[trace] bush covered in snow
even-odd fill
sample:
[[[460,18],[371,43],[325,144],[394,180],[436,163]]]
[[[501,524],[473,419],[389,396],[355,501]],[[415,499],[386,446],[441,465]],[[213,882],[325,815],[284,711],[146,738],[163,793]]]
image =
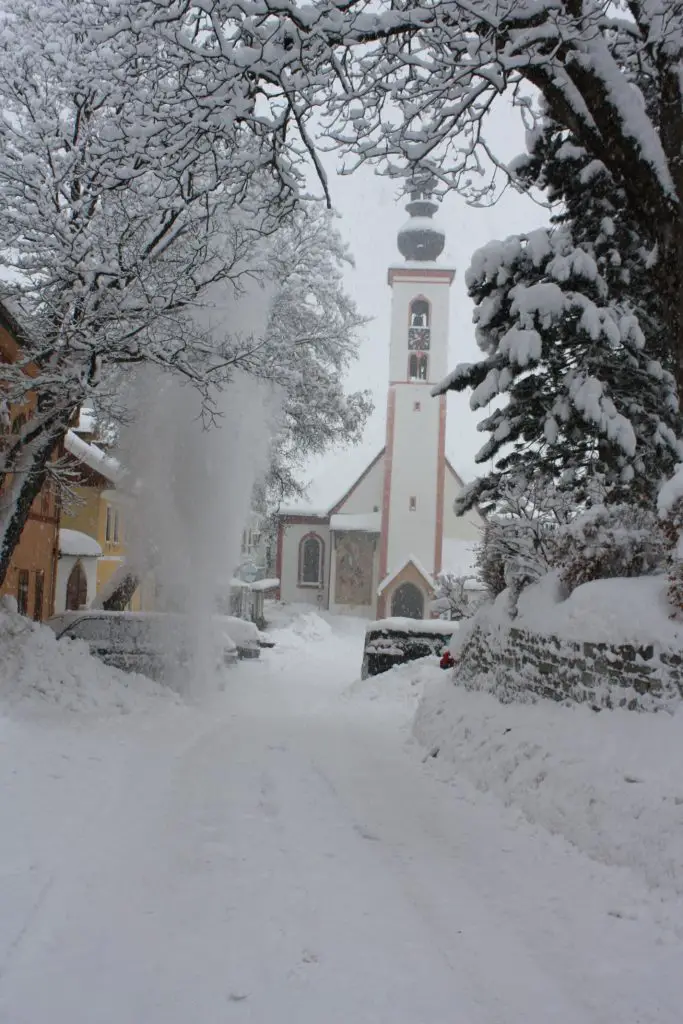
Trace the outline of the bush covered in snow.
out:
[[[600,505],[592,507],[558,530],[554,539],[551,563],[560,570],[560,578],[570,592],[580,585],[594,580],[621,577],[628,578],[649,575],[662,569],[666,562],[666,539],[655,512],[647,508],[623,504],[606,506]]]
[[[670,511],[663,520],[646,504],[596,502],[587,508],[575,505],[573,493],[561,490],[551,481],[529,487],[509,482],[500,486],[505,497],[503,512],[490,517],[485,526],[482,545],[478,557],[479,576],[493,598],[507,589],[510,613],[515,616],[520,593],[550,571],[557,570],[561,582],[567,593],[584,583],[600,579],[643,576],[662,571],[683,522],[683,498],[681,512]]]
[[[436,576],[436,593],[430,609],[444,620],[456,621],[471,617],[486,599],[486,594],[482,593],[477,578],[471,575],[458,576],[447,572],[442,572]]]
[[[570,521],[574,513],[572,495],[558,489],[554,481],[537,477],[531,481],[510,480],[500,481],[496,493],[496,513],[488,517],[483,533],[483,540],[477,556],[478,575],[493,600],[507,588],[510,594],[510,605],[513,615],[518,597],[525,587],[542,577],[555,563],[555,547],[558,528]]]

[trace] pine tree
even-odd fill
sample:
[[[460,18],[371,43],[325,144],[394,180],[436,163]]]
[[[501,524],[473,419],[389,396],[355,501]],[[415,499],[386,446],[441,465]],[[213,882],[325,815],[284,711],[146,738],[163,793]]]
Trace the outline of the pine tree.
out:
[[[436,391],[473,389],[471,405],[474,410],[497,400],[496,408],[478,425],[490,437],[476,457],[478,463],[494,462],[491,472],[474,482],[459,503],[463,511],[484,498],[496,498],[504,478],[520,483],[538,474],[556,479],[574,491],[578,502],[590,500],[590,490],[600,490],[603,502],[634,500],[652,506],[662,479],[669,476],[680,457],[680,421],[674,374],[659,297],[650,271],[653,255],[645,245],[609,172],[555,123],[549,121],[530,138],[529,153],[513,168],[526,188],[544,188],[555,211],[549,227],[489,244],[475,254],[466,279],[474,303],[477,341],[485,356],[479,363],[459,366]]]

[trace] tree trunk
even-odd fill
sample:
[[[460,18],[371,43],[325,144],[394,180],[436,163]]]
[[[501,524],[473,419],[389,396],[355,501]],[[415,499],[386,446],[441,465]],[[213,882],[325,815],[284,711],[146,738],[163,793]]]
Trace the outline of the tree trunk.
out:
[[[126,607],[139,585],[140,581],[140,576],[133,570],[128,570],[112,592],[102,601],[102,609],[109,611],[123,611]]]

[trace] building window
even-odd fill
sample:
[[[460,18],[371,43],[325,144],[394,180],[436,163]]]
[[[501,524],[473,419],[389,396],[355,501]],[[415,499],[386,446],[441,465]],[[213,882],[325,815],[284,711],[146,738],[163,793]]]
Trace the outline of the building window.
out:
[[[114,510],[113,519],[113,540],[115,544],[119,544],[120,534],[120,515],[119,510]]]
[[[430,309],[429,304],[425,299],[420,298],[413,300],[410,306],[409,317],[408,346],[410,350],[425,351],[430,350]]]
[[[111,542],[113,530],[113,511],[111,506],[107,505],[106,510],[105,540],[107,542]]]
[[[428,357],[424,354],[414,354],[409,355],[409,380],[415,380],[426,381],[428,374]]]
[[[41,514],[46,517],[50,516],[51,506],[51,486],[49,482],[46,482],[41,492]]]
[[[415,496],[411,496],[409,499],[409,510],[411,511],[415,511],[417,506],[417,501]]]
[[[35,575],[34,600],[34,611],[33,618],[37,621],[41,621],[43,617],[44,585],[45,579],[45,574],[44,570],[36,570]]]
[[[410,327],[429,327],[429,303],[424,299],[419,298],[412,301],[410,308]]]
[[[314,534],[309,534],[301,540],[299,548],[299,584],[303,586],[321,585],[323,581],[324,544],[321,538]]]
[[[29,587],[29,570],[18,570],[17,600],[17,605],[19,613],[23,615],[28,615]]]

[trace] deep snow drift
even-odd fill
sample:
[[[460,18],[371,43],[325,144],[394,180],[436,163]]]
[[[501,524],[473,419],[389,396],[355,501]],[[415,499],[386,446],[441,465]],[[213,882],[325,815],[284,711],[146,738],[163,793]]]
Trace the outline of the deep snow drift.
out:
[[[94,717],[59,701],[50,716],[16,715],[0,691],[0,1023],[5,1024],[233,1024],[626,1024],[679,1024],[683,1002],[681,901],[668,889],[652,889],[637,864],[621,868],[549,827],[521,803],[524,784],[499,797],[472,784],[467,766],[446,762],[447,741],[436,758],[410,738],[413,712],[424,684],[432,719],[453,724],[452,709],[433,704],[446,693],[462,696],[433,665],[413,665],[358,683],[364,623],[275,608],[277,648],[226,673],[226,690],[200,704],[182,704],[166,690],[151,701],[131,676],[129,715],[121,716],[116,705]],[[618,771],[634,771],[618,740],[613,761],[605,754],[612,729],[622,737],[627,716],[603,713],[592,718],[594,733],[570,750],[574,727],[553,726],[558,761],[540,804],[581,816],[584,806],[574,784],[562,787],[560,766],[574,759],[586,776],[598,767],[596,748],[616,794]],[[470,724],[469,750],[481,739],[491,774],[511,728],[520,734],[548,729],[552,718],[533,707],[493,708],[488,726],[474,702],[460,706]],[[647,825],[654,834],[668,820],[671,834],[659,851],[650,842],[649,857],[670,857],[682,827],[655,798],[672,792],[663,784],[649,790]],[[624,792],[651,786],[644,766],[665,733],[628,733],[643,782],[624,782]],[[591,829],[613,832],[621,813],[603,805],[599,790]],[[22,709],[44,709],[45,697],[33,687]],[[620,829],[627,844],[640,827],[634,814]],[[669,716],[632,716],[628,722],[675,723]],[[64,676],[62,694],[79,688]]]
[[[441,778],[461,777],[520,811],[531,822],[565,838],[594,859],[608,864],[629,866],[647,883],[662,887],[664,896],[674,892],[683,897],[683,707],[676,715],[652,714],[615,710],[596,713],[586,705],[566,706],[543,700],[535,704],[503,704],[487,693],[468,691],[454,683],[452,675],[423,669],[426,686],[414,723],[414,735],[439,764]]]
[[[504,628],[513,626],[544,634],[551,634],[562,639],[615,644],[655,644],[677,650],[683,646],[683,624],[672,618],[672,609],[667,600],[667,574],[629,578],[600,579],[580,585],[564,600],[561,591],[557,571],[549,573],[523,591],[519,598],[517,616],[513,621],[509,615],[509,591],[502,592],[493,604],[482,607],[468,624],[481,623],[483,627]],[[456,649],[467,638],[467,629],[461,629],[451,649]]]
[[[34,622],[15,612],[0,609],[0,716],[8,711],[41,712],[58,709],[68,711],[106,714],[128,712],[145,708],[159,701],[167,702],[177,700],[170,690],[143,676],[121,672],[105,665],[90,655],[86,642],[70,639],[58,640],[49,627]]]

